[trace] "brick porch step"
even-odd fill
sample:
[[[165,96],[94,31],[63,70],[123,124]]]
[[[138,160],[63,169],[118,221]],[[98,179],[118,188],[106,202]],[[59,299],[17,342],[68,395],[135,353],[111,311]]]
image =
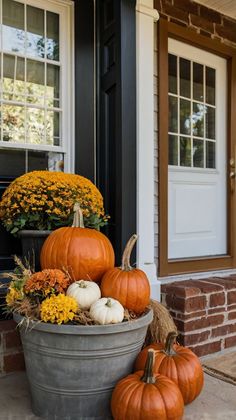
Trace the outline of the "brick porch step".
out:
[[[180,281],[162,285],[161,289],[162,301],[168,308],[176,324],[179,331],[179,342],[184,345],[190,347],[198,356],[202,356],[222,350],[236,345],[236,274],[228,277],[213,277],[205,279],[189,280]]]

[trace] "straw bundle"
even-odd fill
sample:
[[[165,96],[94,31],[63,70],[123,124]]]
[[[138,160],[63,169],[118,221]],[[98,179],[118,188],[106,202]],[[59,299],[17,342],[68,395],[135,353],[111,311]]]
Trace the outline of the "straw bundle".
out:
[[[159,302],[154,300],[150,300],[150,306],[153,310],[153,322],[149,325],[145,340],[145,346],[156,342],[160,342],[165,343],[168,333],[174,331],[177,333],[177,328],[167,308]]]

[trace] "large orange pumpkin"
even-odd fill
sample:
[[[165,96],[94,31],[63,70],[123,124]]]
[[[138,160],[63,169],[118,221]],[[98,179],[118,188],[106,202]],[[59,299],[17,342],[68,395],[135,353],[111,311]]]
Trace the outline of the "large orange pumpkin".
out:
[[[161,420],[179,420],[182,418],[184,409],[183,398],[177,385],[168,378],[159,374],[153,373],[154,352],[151,348],[148,353],[148,357],[145,366],[145,370],[139,371],[126,377],[118,382],[113,392],[111,402],[111,409],[114,420],[138,420],[143,419],[148,420],[152,420],[156,419]]]
[[[40,260],[42,269],[49,268],[67,269],[73,280],[78,280],[82,279],[89,280],[98,281],[108,269],[114,267],[114,253],[113,248],[108,238],[103,234],[97,230],[84,227],[82,213],[79,205],[75,205],[74,210],[74,218],[72,227],[63,227],[58,229],[51,233],[44,243],[41,251]]]
[[[185,404],[192,402],[200,393],[202,389],[204,381],[203,369],[197,356],[189,349],[174,343],[177,335],[175,332],[171,333],[167,336],[166,345],[160,344],[152,344],[141,351],[138,356],[135,363],[135,370],[139,370],[144,368],[149,349],[153,349],[157,352],[155,360],[154,369],[155,373],[159,373],[168,377],[178,385],[182,394]]]
[[[107,297],[112,297],[120,302],[124,307],[137,313],[143,312],[150,301],[150,286],[149,281],[145,273],[141,270],[130,266],[130,256],[135,243],[138,237],[137,235],[133,235],[128,242],[123,253],[121,267],[116,267],[107,271],[102,278],[101,287],[102,296]]]

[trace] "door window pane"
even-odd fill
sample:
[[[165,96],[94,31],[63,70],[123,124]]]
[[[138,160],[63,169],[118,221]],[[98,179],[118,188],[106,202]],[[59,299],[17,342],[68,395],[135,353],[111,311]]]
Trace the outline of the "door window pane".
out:
[[[202,104],[193,102],[193,107],[192,122],[193,134],[194,136],[203,137],[204,137],[204,122],[205,106]]]
[[[47,58],[55,61],[59,61],[59,55],[60,57],[59,50],[59,15],[55,13],[49,12],[47,12]]]
[[[193,99],[201,102],[204,100],[203,91],[203,65],[197,63],[193,63]]]
[[[191,74],[190,69],[190,61],[182,58],[180,58],[180,96],[182,96],[190,98],[191,94],[190,75]]]
[[[206,101],[208,104],[215,105],[215,69],[207,67],[206,68]]]
[[[173,165],[177,166],[178,164],[178,137],[176,136],[169,135],[169,165]]]
[[[183,134],[190,134],[191,132],[191,102],[187,100],[181,99],[180,100],[180,133]]]
[[[189,167],[191,166],[191,139],[189,138],[184,137],[180,137],[180,166],[184,166]]]
[[[24,4],[11,0],[2,0],[2,6],[3,10],[2,11],[2,33],[3,49],[9,51],[24,54],[25,50],[25,43],[24,20]]]
[[[215,139],[215,108],[210,107],[206,106],[206,138],[213,139]]]
[[[169,97],[169,132],[177,132],[178,130],[178,100],[176,97],[170,96]]]
[[[168,64],[169,71],[169,92],[172,93],[177,94],[177,57],[174,55],[170,54],[169,53],[168,58],[169,66]]]
[[[211,168],[215,169],[216,167],[215,150],[215,142],[207,141],[206,142],[206,168]]]
[[[203,168],[204,166],[204,142],[201,140],[193,139],[193,166]]]
[[[44,11],[41,9],[27,5],[27,55],[31,55],[29,56],[44,58],[45,50],[44,27]]]

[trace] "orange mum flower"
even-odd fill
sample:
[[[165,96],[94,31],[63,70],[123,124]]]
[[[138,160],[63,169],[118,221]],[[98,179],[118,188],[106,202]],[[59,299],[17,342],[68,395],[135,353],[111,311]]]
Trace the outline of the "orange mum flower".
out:
[[[67,289],[71,282],[71,279],[62,271],[58,269],[44,269],[43,271],[37,272],[30,277],[26,282],[24,288],[25,293],[33,296],[37,295],[43,297],[53,294],[65,293]]]

